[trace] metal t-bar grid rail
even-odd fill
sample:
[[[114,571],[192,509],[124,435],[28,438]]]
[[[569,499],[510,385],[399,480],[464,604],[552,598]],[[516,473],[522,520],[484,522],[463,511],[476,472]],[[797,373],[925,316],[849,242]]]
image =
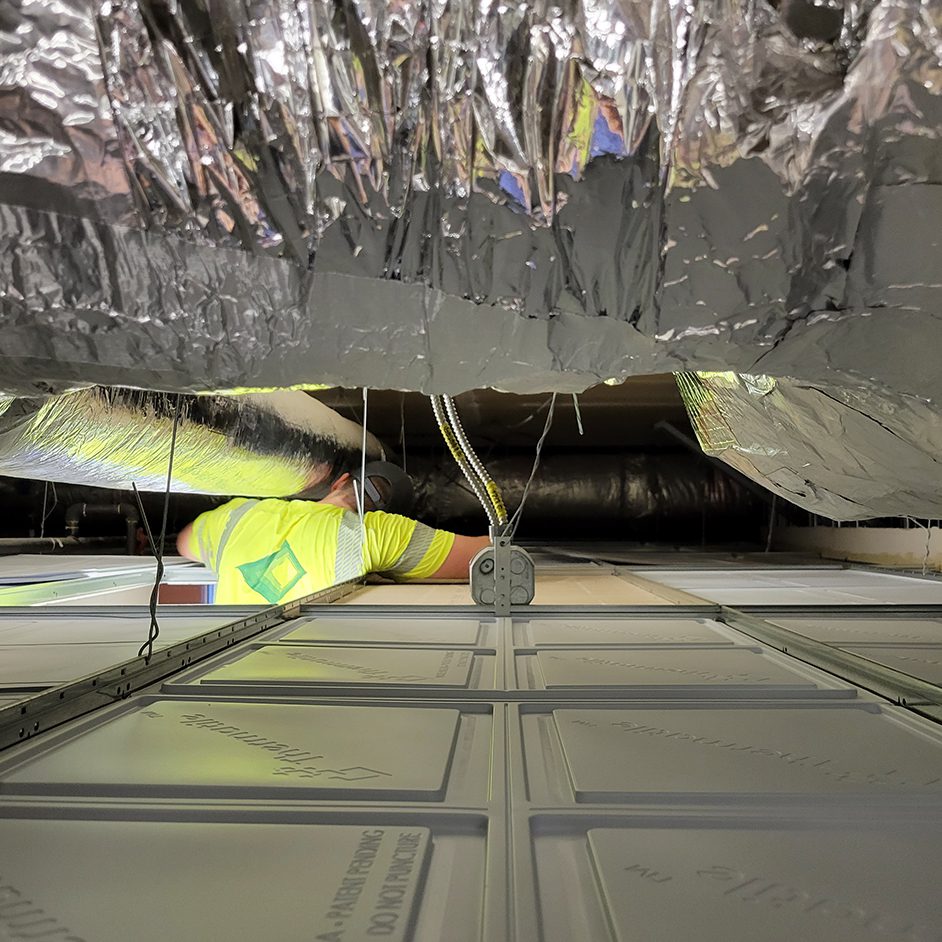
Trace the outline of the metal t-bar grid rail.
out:
[[[297,617],[303,604],[326,604],[349,595],[362,585],[362,580],[353,580],[284,605],[276,606],[248,615],[198,636],[154,651],[150,658],[138,656],[93,674],[45,691],[0,710],[0,751],[68,721],[127,697],[138,690],[158,682],[187,667]]]

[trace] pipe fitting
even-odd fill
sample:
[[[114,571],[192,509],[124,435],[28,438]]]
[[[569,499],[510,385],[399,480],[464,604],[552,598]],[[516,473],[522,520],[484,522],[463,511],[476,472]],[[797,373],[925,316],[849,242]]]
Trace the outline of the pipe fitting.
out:
[[[72,538],[77,536],[82,521],[94,518],[101,518],[111,516],[120,516],[125,520],[126,528],[126,545],[128,555],[135,555],[137,536],[137,528],[140,523],[140,517],[137,507],[130,503],[124,502],[110,504],[100,504],[78,503],[68,506],[65,517],[65,530]]]

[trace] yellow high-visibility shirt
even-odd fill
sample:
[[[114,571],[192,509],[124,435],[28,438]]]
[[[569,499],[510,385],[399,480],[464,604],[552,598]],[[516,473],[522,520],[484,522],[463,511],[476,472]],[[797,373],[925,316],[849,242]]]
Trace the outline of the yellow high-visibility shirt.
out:
[[[218,604],[282,604],[373,571],[401,581],[427,578],[439,569],[454,545],[454,534],[428,527],[407,517],[380,512],[365,513],[362,530],[358,515],[335,505],[310,501],[272,499],[256,500],[238,498],[199,516],[193,525],[191,550],[219,575],[215,599]]]

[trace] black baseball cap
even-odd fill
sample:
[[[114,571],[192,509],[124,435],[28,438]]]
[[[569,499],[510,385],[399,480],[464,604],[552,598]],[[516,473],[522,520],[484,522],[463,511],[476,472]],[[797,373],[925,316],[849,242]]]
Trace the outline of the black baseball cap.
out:
[[[366,464],[364,487],[367,496],[376,510],[399,514],[408,514],[412,509],[414,494],[411,478],[399,467],[387,461],[374,461]],[[385,486],[377,487],[377,481],[385,482]]]

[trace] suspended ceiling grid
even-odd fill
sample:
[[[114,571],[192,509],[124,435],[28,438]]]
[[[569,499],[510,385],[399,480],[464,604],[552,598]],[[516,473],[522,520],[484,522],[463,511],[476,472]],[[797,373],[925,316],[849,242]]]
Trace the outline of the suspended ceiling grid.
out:
[[[761,616],[703,600],[691,604],[544,605],[501,620],[464,605],[415,605],[415,587],[405,587],[400,607],[356,606],[371,588],[349,594],[343,604],[312,606],[167,677],[0,753],[0,839],[18,890],[41,909],[48,926],[81,938],[122,939],[133,918],[136,938],[326,939],[505,940],[633,939],[784,940],[934,939],[942,922],[934,875],[942,861],[942,726],[864,685],[780,651],[781,638],[801,637],[905,687],[931,671],[918,660],[890,664],[890,655],[942,650],[942,598],[913,605],[871,600],[771,606]],[[147,631],[144,611],[119,606],[109,611],[12,609],[0,614],[0,649],[131,645]],[[757,569],[675,570],[661,578],[686,585],[773,582],[771,589],[871,592],[886,585],[880,573],[848,569]],[[233,612],[205,607],[181,607],[164,612],[164,644],[221,633]],[[558,561],[543,571],[564,582],[624,576],[608,563]],[[915,589],[942,593],[940,581],[900,577],[898,600]],[[163,901],[155,918],[139,919],[142,899]],[[634,591],[642,578],[633,572],[621,583]]]

